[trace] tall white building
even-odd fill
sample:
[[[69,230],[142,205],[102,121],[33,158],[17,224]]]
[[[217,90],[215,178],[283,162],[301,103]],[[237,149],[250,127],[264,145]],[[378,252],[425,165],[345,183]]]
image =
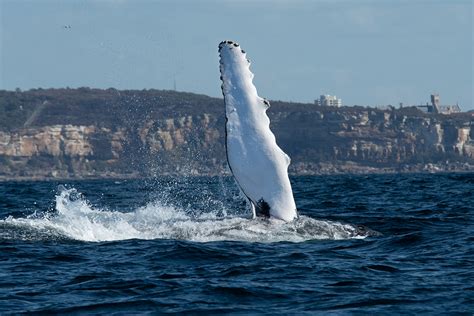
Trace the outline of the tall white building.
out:
[[[319,106],[330,106],[341,107],[342,105],[342,99],[338,99],[337,96],[325,95],[321,95],[319,99],[315,100],[315,104]]]

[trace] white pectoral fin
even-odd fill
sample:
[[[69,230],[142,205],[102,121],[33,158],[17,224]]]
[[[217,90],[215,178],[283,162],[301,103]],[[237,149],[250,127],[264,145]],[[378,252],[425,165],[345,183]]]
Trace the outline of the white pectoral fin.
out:
[[[253,215],[263,215],[290,221],[297,217],[296,208],[288,175],[288,167],[291,161],[288,155],[277,145],[275,136],[270,129],[270,120],[266,113],[271,104],[265,99],[258,96],[257,91],[253,83],[253,74],[250,70],[246,54],[241,48],[239,44],[232,41],[222,41],[219,46],[222,87],[226,109],[226,141],[227,159],[232,173],[244,194],[249,198]]]
[[[284,156],[284,160],[285,158],[287,169],[291,163],[291,159],[287,154],[282,151]]]

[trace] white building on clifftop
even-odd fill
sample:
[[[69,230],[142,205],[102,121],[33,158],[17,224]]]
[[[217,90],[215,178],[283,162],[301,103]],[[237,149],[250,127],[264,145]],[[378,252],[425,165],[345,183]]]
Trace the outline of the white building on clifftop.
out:
[[[319,106],[330,106],[341,107],[342,105],[342,99],[338,99],[337,96],[325,95],[321,95],[319,99],[315,100],[315,104]]]

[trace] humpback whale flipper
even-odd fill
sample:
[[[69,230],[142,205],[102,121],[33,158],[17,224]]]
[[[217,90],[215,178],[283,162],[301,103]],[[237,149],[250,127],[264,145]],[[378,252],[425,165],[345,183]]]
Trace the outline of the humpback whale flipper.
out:
[[[270,122],[266,112],[270,105],[268,101],[258,96],[256,88],[252,81],[254,74],[249,70],[250,63],[246,57],[246,53],[240,48],[239,44],[232,41],[224,41],[219,44],[220,64],[222,87],[226,110],[226,150],[227,158],[230,169],[241,189],[250,201],[257,214],[275,217],[289,222],[297,216],[295,204],[287,170],[291,160],[278,146],[274,135],[269,128]]]

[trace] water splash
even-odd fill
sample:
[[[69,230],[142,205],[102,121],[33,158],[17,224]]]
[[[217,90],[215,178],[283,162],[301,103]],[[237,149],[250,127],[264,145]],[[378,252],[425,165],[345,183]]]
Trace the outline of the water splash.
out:
[[[287,223],[279,220],[267,219],[252,219],[231,215],[230,211],[221,209],[198,213],[162,204],[158,201],[150,203],[131,212],[112,211],[95,208],[74,188],[70,189],[62,188],[56,198],[55,212],[40,215],[34,214],[25,218],[17,218],[9,217],[0,221],[1,238],[42,239],[59,239],[64,238],[82,241],[94,242],[133,239],[174,239],[201,242],[221,241],[225,240],[232,241],[261,242],[265,243],[286,241],[291,242],[299,242],[318,239],[333,239],[364,238],[372,233],[352,225],[314,219],[306,216],[300,216],[297,220]]]

